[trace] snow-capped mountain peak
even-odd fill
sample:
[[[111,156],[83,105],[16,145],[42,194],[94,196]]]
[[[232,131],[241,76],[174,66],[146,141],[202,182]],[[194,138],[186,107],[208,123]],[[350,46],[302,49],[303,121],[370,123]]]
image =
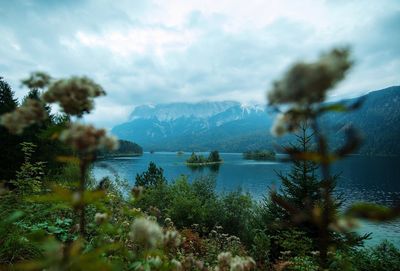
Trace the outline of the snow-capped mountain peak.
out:
[[[223,112],[232,107],[240,105],[239,102],[225,101],[223,102],[210,102],[188,103],[173,103],[154,105],[145,105],[137,106],[131,114],[130,116],[130,120],[141,118],[146,119],[150,119],[154,118],[160,121],[170,121],[178,119],[183,117],[190,118],[194,118],[205,119]]]

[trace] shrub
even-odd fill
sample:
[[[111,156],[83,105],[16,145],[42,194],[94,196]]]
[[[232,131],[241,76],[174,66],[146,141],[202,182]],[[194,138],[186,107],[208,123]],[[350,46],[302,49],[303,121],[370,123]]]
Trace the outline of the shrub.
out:
[[[354,252],[352,259],[353,263],[357,270],[364,271],[370,270],[379,271],[390,271],[399,270],[400,264],[400,250],[391,243],[387,241],[383,241],[382,243],[374,247],[362,249]]]

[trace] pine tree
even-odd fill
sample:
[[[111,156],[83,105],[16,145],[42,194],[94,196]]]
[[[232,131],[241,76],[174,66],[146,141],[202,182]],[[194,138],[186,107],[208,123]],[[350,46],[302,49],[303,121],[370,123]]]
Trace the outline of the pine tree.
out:
[[[154,162],[150,162],[147,171],[139,175],[138,173],[136,176],[136,180],[135,185],[145,187],[145,188],[154,187],[158,185],[167,183],[167,181],[163,174],[163,170],[161,167],[157,167],[157,166]]]
[[[0,126],[0,142],[1,146],[0,159],[0,181],[6,181],[6,185],[8,185],[10,180],[15,177],[15,173],[18,169],[23,161],[23,157],[21,152],[19,151],[18,147],[21,142],[20,138],[9,134],[9,133],[4,127]],[[0,115],[13,111],[18,105],[17,99],[14,98],[14,93],[11,88],[9,84],[0,77]]]
[[[291,161],[293,164],[289,173],[277,172],[278,176],[282,184],[280,191],[271,193],[271,197],[264,200],[263,217],[267,226],[267,230],[273,239],[279,240],[282,235],[295,233],[299,233],[309,240],[311,240],[311,249],[317,250],[319,241],[317,238],[319,230],[314,221],[312,216],[318,212],[324,203],[322,191],[323,181],[317,174],[318,167],[316,163],[308,160],[296,160]],[[342,234],[332,231],[330,233],[338,248],[343,249],[347,249],[361,244],[369,235],[360,236],[354,233]],[[296,135],[296,143],[289,146],[291,148],[295,148],[303,153],[309,153],[312,149],[313,134],[309,132],[307,123],[303,123],[300,127],[299,131]],[[329,192],[333,201],[334,213],[338,212],[343,202],[340,195],[335,195],[334,192],[338,176],[332,177],[332,188]],[[273,250],[278,251],[282,249],[278,243]],[[277,252],[275,256],[280,256]]]
[[[278,192],[276,196],[283,200],[289,202],[292,207],[298,210],[303,210],[311,208],[318,204],[321,198],[321,182],[318,178],[317,173],[318,166],[314,162],[306,160],[292,160],[293,165],[290,172],[287,174],[280,172],[276,172],[282,184],[280,194]],[[304,153],[310,151],[313,135],[308,132],[308,128],[306,123],[304,122],[296,136],[296,144],[291,144],[290,147],[295,147]],[[270,208],[276,217],[283,219],[289,219],[291,215],[288,210],[281,207],[276,203],[272,201]]]
[[[211,151],[207,160],[209,162],[220,162],[221,160],[220,155],[219,157],[219,152],[217,151]]]
[[[14,98],[14,94],[15,95],[10,86],[6,81],[5,82],[1,76],[0,79],[0,115],[13,111],[17,106],[18,104],[17,99]]]

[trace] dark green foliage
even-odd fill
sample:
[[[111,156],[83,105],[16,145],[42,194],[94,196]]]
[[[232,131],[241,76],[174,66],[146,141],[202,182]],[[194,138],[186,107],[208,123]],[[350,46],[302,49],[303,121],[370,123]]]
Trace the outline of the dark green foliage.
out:
[[[215,164],[223,162],[219,155],[219,152],[217,151],[211,151],[208,157],[206,158],[205,156],[201,155],[197,155],[193,152],[189,158],[186,161],[187,164]]]
[[[19,167],[23,160],[23,155],[19,151],[17,145],[22,142],[20,138],[13,136],[9,134],[5,127],[0,126],[0,142],[1,146],[0,159],[0,181],[6,181],[9,185],[8,181],[15,177],[15,173]],[[17,99],[14,98],[14,93],[11,89],[10,85],[1,78],[0,79],[0,115],[6,113],[13,111],[18,105]]]
[[[133,142],[124,140],[119,140],[119,147],[117,151],[117,152],[122,153],[128,153],[141,154],[143,153],[143,149],[137,144]]]
[[[213,151],[211,151],[208,157],[207,161],[212,162],[220,162],[221,160],[220,155],[219,157],[219,152],[215,150]]]
[[[202,207],[202,199],[194,192],[193,188],[189,183],[186,177],[183,177],[176,180],[174,184],[170,186],[170,194],[172,197],[170,205],[167,210],[167,215],[175,222],[176,226],[180,228],[189,227],[194,224],[198,223],[204,226],[205,215],[205,211]]]
[[[222,220],[220,224],[224,227],[224,232],[240,237],[243,242],[249,243],[252,238],[250,235],[249,221],[250,221],[253,209],[253,202],[251,196],[248,194],[246,194],[239,190],[236,190],[221,196],[220,197],[221,205],[220,210],[222,210]]]
[[[24,229],[17,224],[18,220],[19,222],[23,216],[23,212],[18,211],[6,213],[3,208],[0,214],[2,218],[0,222],[0,269],[7,265],[23,260],[27,260],[39,257],[41,253],[38,247],[36,247],[34,243],[30,242]]]
[[[323,182],[319,177],[317,173],[318,166],[314,162],[307,160],[298,160],[294,159],[290,173],[277,172],[278,176],[282,184],[280,191],[272,193],[270,198],[265,198],[263,207],[259,210],[259,214],[261,222],[265,226],[273,241],[271,244],[272,251],[271,258],[275,259],[280,256],[278,252],[287,250],[285,243],[292,243],[302,251],[318,250],[319,244],[318,234],[319,228],[312,220],[312,216],[315,211],[320,210],[323,199],[322,188]],[[361,236],[361,237],[354,233],[343,234],[330,230],[330,237],[335,243],[336,248],[345,250],[361,244],[364,239],[369,235]],[[311,151],[313,135],[309,133],[307,124],[303,123],[298,134],[296,134],[297,142],[290,148],[296,148],[305,153]],[[339,196],[334,196],[335,183],[337,177],[335,176],[331,181],[332,186],[329,192],[332,199],[332,208],[334,208],[334,213],[338,212],[342,202]],[[301,241],[289,241],[294,232],[304,236],[296,239],[310,241],[308,247],[300,248]],[[298,250],[295,255],[301,255]],[[288,250],[293,251],[294,248]]]
[[[291,264],[284,270],[290,271],[318,271],[319,269],[318,265],[316,261],[316,260],[309,256],[296,256],[290,259]]]
[[[400,266],[400,250],[391,243],[386,240],[377,246],[370,248],[365,248],[354,252],[351,259],[352,263],[356,270],[363,271],[367,271],[371,270],[378,271],[395,271],[399,270]]]
[[[253,240],[252,240],[250,248],[251,254],[258,263],[264,267],[269,264],[270,256],[271,243],[271,239],[269,235],[267,234],[265,230],[254,230],[253,234]]]
[[[154,162],[150,162],[148,168],[148,170],[139,175],[138,173],[136,176],[136,180],[135,185],[137,186],[141,186],[145,188],[157,186],[166,183],[167,181],[163,174],[163,169],[157,166]]]
[[[156,208],[161,211],[162,218],[168,217],[172,219],[178,228],[190,228],[193,224],[197,224],[199,232],[206,234],[210,232],[214,227],[218,225],[223,227],[225,233],[238,236],[244,241],[250,241],[252,238],[250,232],[249,224],[254,205],[250,195],[243,193],[239,190],[220,195],[216,193],[215,189],[216,185],[216,179],[211,176],[197,178],[191,184],[186,176],[182,176],[170,184],[162,182],[157,185],[152,185],[148,186],[138,204],[142,209],[147,210]]]
[[[10,180],[15,178],[15,173],[24,161],[24,157],[19,144],[23,142],[30,142],[38,147],[32,161],[46,161],[46,173],[60,170],[62,165],[57,161],[57,156],[62,155],[71,155],[71,150],[51,135],[64,129],[69,122],[69,118],[61,115],[57,116],[50,113],[50,106],[43,105],[49,116],[47,120],[40,124],[35,124],[26,129],[21,136],[16,136],[10,135],[4,127],[0,126],[0,139],[2,150],[0,153],[0,180],[5,180],[7,184],[11,187]],[[13,92],[8,84],[4,81],[0,79],[0,114],[14,110],[18,105]],[[23,100],[23,103],[27,98],[39,100],[41,92],[36,88],[30,90]]]
[[[316,164],[310,161],[301,160],[292,160],[293,165],[290,172],[286,174],[279,172],[277,174],[282,184],[280,192],[275,194],[274,197],[280,200],[279,201],[267,198],[265,200],[265,215],[268,220],[272,220],[278,228],[282,228],[280,224],[286,224],[283,228],[287,228],[287,224],[290,223],[292,228],[297,228],[303,231],[307,232],[307,236],[311,238],[315,238],[318,229],[312,224],[305,221],[296,221],[297,217],[292,212],[297,212],[298,215],[305,210],[310,210],[318,206],[322,197],[321,192],[321,182],[318,178],[316,170],[318,168]],[[304,124],[299,134],[296,135],[297,139],[297,145],[303,152],[310,150],[311,146],[312,135],[308,134],[307,126]],[[288,202],[292,211],[287,208],[283,208],[280,203],[281,201]],[[267,227],[271,229],[271,222],[267,222]],[[279,230],[279,234],[286,231]]]
[[[6,113],[10,112],[16,108],[18,104],[17,99],[13,97],[15,95],[10,86],[6,81],[5,82],[1,76],[0,79],[0,115]]]
[[[196,155],[193,151],[191,155],[186,161],[188,163],[193,164],[197,164],[206,163],[207,161],[207,159],[202,155]]]
[[[24,142],[31,142],[37,146],[37,150],[35,154],[35,160],[40,161],[46,161],[47,165],[47,171],[59,171],[63,165],[57,161],[57,156],[63,156],[72,155],[71,149],[57,139],[52,135],[56,134],[65,129],[70,121],[69,117],[65,115],[57,115],[51,114],[51,109],[49,105],[43,103],[43,107],[49,116],[43,123],[31,125],[28,130],[27,128],[21,136]],[[30,90],[23,100],[24,102],[27,98],[31,99],[40,100],[41,92],[36,88]]]
[[[141,155],[143,154],[143,150],[141,146],[136,143],[130,141],[124,140],[118,140],[119,146],[117,150],[109,151],[102,150],[97,152],[97,157],[106,157],[131,156],[136,156]]]
[[[317,171],[318,167],[314,162],[305,160],[293,160],[291,171],[287,174],[280,172],[277,173],[282,185],[279,197],[289,202],[292,206],[298,210],[301,210],[313,208],[318,205],[321,198],[321,182],[318,178]],[[313,139],[313,135],[309,133],[307,125],[303,124],[300,132],[296,136],[297,140],[296,145],[301,151],[305,152],[311,150],[311,140]],[[279,208],[272,208],[275,216],[284,219],[289,219],[290,215],[289,211],[282,208],[277,203],[271,202]]]
[[[10,181],[15,188],[16,192],[21,195],[28,195],[41,192],[41,183],[44,176],[45,162],[32,162],[32,156],[35,152],[37,146],[32,143],[26,142],[20,143],[22,151],[24,155],[24,161],[19,170],[17,171],[15,179]]]
[[[253,160],[274,160],[276,155],[275,152],[266,150],[258,150],[254,151],[248,151],[243,153],[243,157],[244,159]]]

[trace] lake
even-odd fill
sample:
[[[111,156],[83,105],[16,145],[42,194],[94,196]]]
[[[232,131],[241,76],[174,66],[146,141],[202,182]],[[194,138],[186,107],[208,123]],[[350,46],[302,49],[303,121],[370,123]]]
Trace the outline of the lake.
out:
[[[158,152],[153,154],[145,153],[139,157],[116,158],[97,162],[93,169],[93,175],[97,179],[110,175],[110,171],[101,166],[104,165],[111,167],[121,177],[134,184],[136,174],[147,170],[148,164],[152,161],[164,169],[164,174],[168,181],[172,181],[183,174],[188,175],[190,180],[202,176],[213,174],[217,180],[217,191],[222,193],[234,190],[239,188],[251,194],[257,201],[268,193],[269,188],[273,186],[279,188],[280,183],[275,171],[289,172],[290,168],[290,163],[244,160],[241,153],[220,153],[224,162],[217,171],[206,168],[198,169],[190,169],[184,163],[191,153],[180,155],[170,152]],[[351,156],[333,165],[333,173],[341,173],[337,186],[337,192],[343,194],[347,204],[357,201],[369,201],[387,205],[392,205],[400,200],[400,158],[386,157],[371,157]],[[387,223],[380,223],[362,222],[358,231],[361,233],[372,232],[372,239],[366,242],[370,245],[378,243],[386,238],[400,248],[400,220]]]

